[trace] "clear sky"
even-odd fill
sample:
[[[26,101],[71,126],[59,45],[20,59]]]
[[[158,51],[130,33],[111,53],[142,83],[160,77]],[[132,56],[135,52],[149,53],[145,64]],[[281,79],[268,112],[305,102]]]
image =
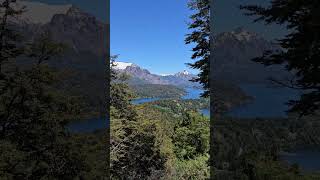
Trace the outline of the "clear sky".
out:
[[[190,51],[192,47],[184,44],[185,35],[190,32],[187,28],[187,22],[189,22],[189,17],[192,12],[187,7],[187,0],[137,0],[133,1],[123,0],[111,0],[111,52],[114,54],[120,54],[120,60],[125,61],[133,62],[150,70],[155,73],[173,73],[187,68],[185,63],[194,61],[190,59],[192,52]],[[253,4],[259,4],[266,5],[268,1],[264,0],[214,0],[214,17],[215,33],[220,33],[226,31],[231,31],[239,27],[243,27],[249,31],[253,31],[258,33],[267,39],[272,39],[284,36],[284,31],[277,26],[265,26],[261,23],[252,23],[253,18],[245,16],[239,8],[240,5]]]
[[[193,62],[190,57],[192,56],[191,47],[184,44],[185,35],[189,32],[187,23],[189,20],[190,10],[188,9],[186,0],[132,0],[113,0],[111,3],[111,54],[120,54],[119,60],[129,62],[135,63],[149,70],[153,73],[162,74],[175,73],[188,68],[184,63]]]

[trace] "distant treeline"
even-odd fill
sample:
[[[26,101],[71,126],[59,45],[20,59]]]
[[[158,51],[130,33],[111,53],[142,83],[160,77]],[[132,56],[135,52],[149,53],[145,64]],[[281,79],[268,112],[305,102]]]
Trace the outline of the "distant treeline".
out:
[[[176,86],[170,85],[149,84],[148,84],[141,84],[137,85],[130,85],[130,86],[133,90],[136,96],[136,98],[149,98],[153,97],[164,98],[178,98],[186,94],[185,90],[182,88]]]

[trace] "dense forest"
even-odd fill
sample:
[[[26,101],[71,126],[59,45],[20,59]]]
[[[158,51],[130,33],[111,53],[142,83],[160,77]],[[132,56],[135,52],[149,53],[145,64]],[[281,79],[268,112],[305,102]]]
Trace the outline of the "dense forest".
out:
[[[260,119],[243,119],[226,117],[215,119],[214,138],[214,157],[213,155],[215,170],[214,178],[242,178],[246,179],[250,178],[259,179],[316,179],[320,177],[320,173],[304,172],[298,164],[294,164],[290,165],[284,161],[280,159],[280,154],[284,152],[291,152],[297,149],[309,147],[319,149],[319,134],[317,129],[319,128],[319,120],[315,117],[308,117],[298,120],[293,116],[288,118]]]
[[[299,0],[288,1],[274,0],[269,9],[256,6],[242,6],[248,15],[258,15],[257,21],[265,21],[269,24],[275,21],[281,24],[289,23],[288,29],[297,29],[279,43],[287,52],[267,53],[263,56],[254,60],[266,65],[288,63],[287,70],[296,72],[295,77],[288,85],[278,81],[282,85],[305,90],[299,101],[288,102],[291,108],[287,118],[233,118],[224,113],[231,108],[248,103],[255,99],[245,94],[239,87],[209,79],[210,71],[210,8],[210,0],[191,0],[189,6],[196,13],[191,16],[190,29],[194,31],[186,36],[186,44],[195,44],[193,58],[195,62],[188,65],[201,71],[195,81],[201,83],[206,91],[201,99],[186,99],[180,98],[187,93],[182,88],[166,85],[149,85],[133,86],[128,84],[126,75],[117,73],[110,69],[110,106],[109,127],[91,132],[71,132],[68,126],[71,122],[90,117],[101,115],[101,102],[95,100],[97,94],[92,95],[95,85],[86,74],[68,79],[72,73],[50,65],[56,58],[67,55],[68,45],[54,41],[50,33],[44,32],[30,40],[14,30],[7,19],[24,14],[24,9],[15,8],[15,0],[5,0],[0,3],[1,16],[0,30],[0,179],[178,179],[222,179],[265,180],[280,179],[307,180],[320,179],[320,173],[305,171],[297,164],[289,164],[280,159],[280,153],[291,153],[296,149],[308,147],[320,149],[319,89],[318,38],[319,1],[308,1],[311,5]],[[133,99],[153,97],[167,98],[141,104],[132,104]],[[214,108],[212,119],[200,113],[200,109]],[[69,82],[82,82],[93,89],[89,92],[77,89],[81,85]],[[110,140],[110,162],[106,149]],[[302,64],[299,59],[308,59]]]
[[[255,22],[262,22],[266,25],[275,24],[282,25],[288,29],[288,35],[274,42],[281,47],[283,51],[267,51],[260,57],[252,59],[256,62],[268,66],[284,65],[285,70],[294,75],[291,79],[269,79],[274,83],[287,88],[298,89],[304,92],[299,99],[288,102],[290,112],[287,118],[258,118],[254,119],[242,118],[231,118],[219,113],[213,115],[211,121],[210,146],[210,164],[212,178],[218,179],[319,179],[319,172],[306,172],[299,168],[298,164],[289,165],[278,157],[282,151],[290,152],[298,148],[312,147],[319,149],[319,135],[318,131],[319,121],[319,81],[318,76],[319,70],[318,57],[318,31],[319,1],[291,1],[273,0],[266,6],[244,4],[241,8],[246,15],[256,17]],[[192,22],[189,27],[194,31],[187,36],[186,43],[195,43],[193,58],[197,61],[189,65],[201,71],[198,80],[208,92],[203,95],[211,97],[211,102],[215,100],[214,96],[218,93],[212,83],[215,71],[215,67],[210,64],[214,59],[209,60],[216,51],[207,47],[214,48],[214,23],[210,17],[216,18],[214,12],[214,4],[207,0],[193,0],[190,7],[197,12],[191,18]],[[267,106],[264,111],[269,111]]]
[[[9,20],[24,13],[23,7],[15,6],[16,1],[10,0],[5,0],[0,3],[1,14],[0,33],[0,115],[1,118],[0,123],[0,179],[68,179],[81,178],[90,171],[85,157],[74,142],[73,135],[66,129],[69,122],[77,118],[81,111],[81,97],[69,93],[66,89],[58,88],[64,80],[61,76],[61,71],[48,65],[55,57],[62,56],[66,49],[65,44],[54,41],[49,33],[45,31],[32,39],[27,39],[16,31]],[[17,63],[24,60],[25,64]]]
[[[170,106],[164,107],[159,104],[149,103],[134,105],[131,102],[134,92],[129,86],[125,79],[121,79],[122,75],[114,73],[114,79],[111,86],[111,125],[111,178],[116,179],[130,178],[133,179],[186,179],[190,178],[195,179],[203,179],[209,177],[209,171],[207,163],[209,155],[208,153],[209,147],[209,119],[198,112],[194,109],[189,109],[185,104],[183,109],[177,106],[172,106],[168,103],[163,103]],[[164,102],[168,100],[159,100],[159,103]],[[150,86],[151,88],[160,86]],[[167,101],[174,101],[173,99]]]
[[[149,84],[140,84],[138,85],[130,85],[130,86],[135,94],[136,98],[149,98],[153,97],[162,98],[177,98],[182,96],[186,94],[185,90],[176,86],[170,85]]]

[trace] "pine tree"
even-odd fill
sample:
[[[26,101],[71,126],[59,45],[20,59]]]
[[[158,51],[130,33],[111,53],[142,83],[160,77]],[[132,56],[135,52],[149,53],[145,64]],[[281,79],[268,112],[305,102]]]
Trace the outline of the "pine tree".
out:
[[[316,0],[272,0],[270,6],[264,7],[255,5],[241,6],[240,8],[244,10],[246,15],[256,17],[255,22],[263,22],[268,25],[273,23],[286,26],[288,33],[283,39],[277,40],[283,51],[273,52],[269,51],[264,53],[263,57],[255,58],[254,60],[267,66],[276,65],[280,64],[285,65],[286,70],[294,74],[294,77],[288,81],[274,80],[278,83],[287,87],[304,91],[299,100],[291,101],[289,103],[291,112],[299,112],[301,116],[315,113],[319,109],[320,103],[320,65],[319,61],[320,55],[320,1]]]
[[[188,34],[185,40],[186,44],[191,44],[195,43],[196,44],[192,51],[194,52],[191,58],[197,61],[193,63],[189,63],[189,66],[195,69],[199,69],[200,71],[197,78],[193,79],[193,81],[201,83],[206,92],[202,95],[206,97],[209,96],[209,81],[210,63],[209,61],[210,55],[210,0],[193,0],[189,2],[189,8],[197,12],[190,16],[191,22],[188,28],[193,30],[192,34]]]

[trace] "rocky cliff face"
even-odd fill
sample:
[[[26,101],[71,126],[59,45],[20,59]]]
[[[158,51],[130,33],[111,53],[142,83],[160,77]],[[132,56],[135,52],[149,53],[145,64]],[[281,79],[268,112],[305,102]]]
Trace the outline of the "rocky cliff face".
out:
[[[72,5],[50,5],[38,2],[18,1],[17,7],[22,5],[26,7],[27,12],[15,18],[10,20],[12,27],[16,29],[24,39],[23,43],[31,41],[43,33],[49,33],[54,41],[63,43],[68,47],[64,54],[56,58],[50,60],[49,65],[53,66],[64,72],[64,76],[62,81],[59,85],[74,95],[78,95],[84,98],[89,107],[102,110],[105,99],[106,69],[107,65],[106,58],[109,50],[108,35],[109,25],[101,21],[94,16]],[[31,62],[22,60],[21,58],[21,63],[27,64]]]
[[[147,70],[135,65],[136,66],[128,66],[125,70],[125,72],[132,76],[132,78],[137,79],[135,80],[139,79],[143,81],[144,83],[153,84],[161,84],[166,85],[170,84],[170,82],[161,78],[161,76],[154,74],[152,74]]]
[[[92,82],[96,82],[102,84],[98,86],[103,86],[105,79],[106,58],[109,52],[109,24],[106,24],[94,16],[80,9],[73,5],[50,5],[38,2],[18,1],[16,8],[23,6],[25,7],[26,12],[15,18],[10,20],[13,27],[23,36],[25,42],[31,41],[44,33],[49,33],[54,41],[64,43],[67,47],[65,53],[61,56],[49,62],[49,64],[61,69],[62,68],[77,72],[83,74],[80,76],[92,76]]]
[[[55,40],[68,44],[73,50],[77,52],[82,51],[92,52],[96,55],[102,55],[106,53],[107,49],[106,50],[107,40],[107,25],[101,22],[91,15],[82,11],[76,7],[72,6],[67,12],[66,14],[58,14],[54,15],[52,19],[48,24],[44,25],[44,28],[50,32]]]
[[[109,25],[101,21],[91,14],[85,12],[73,5],[50,5],[38,2],[18,1],[16,8],[24,6],[26,12],[15,18],[11,19],[11,21],[17,29],[24,37],[26,41],[31,40],[40,34],[48,31],[55,41],[65,43],[70,49],[76,53],[83,52],[89,52],[97,56],[104,56],[108,51],[108,29]]]

